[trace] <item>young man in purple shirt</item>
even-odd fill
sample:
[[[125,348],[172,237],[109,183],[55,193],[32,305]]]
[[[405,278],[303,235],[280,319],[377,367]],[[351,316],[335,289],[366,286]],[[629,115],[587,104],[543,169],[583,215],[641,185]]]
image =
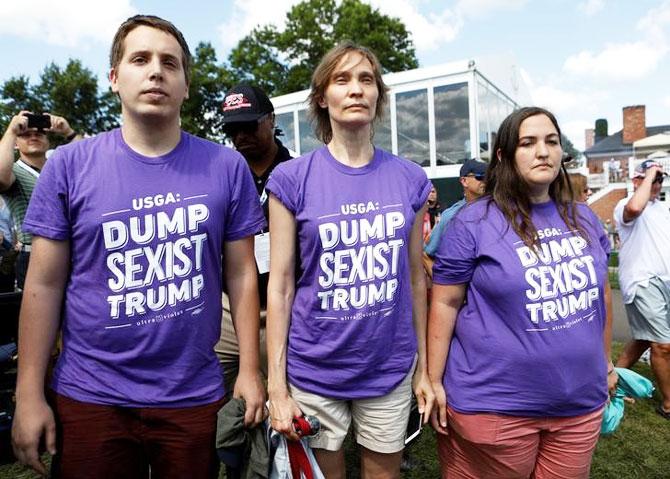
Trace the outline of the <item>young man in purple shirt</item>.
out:
[[[110,56],[110,82],[122,105],[122,127],[56,151],[44,168],[26,216],[25,227],[35,237],[21,313],[16,415],[13,430],[14,449],[20,461],[45,474],[37,450],[43,436],[49,453],[53,455],[52,473],[59,477],[210,477],[218,476],[218,463],[214,449],[215,420],[224,392],[214,346],[219,336],[221,309],[221,255],[225,257],[224,271],[240,346],[240,371],[234,394],[246,400],[246,424],[259,423],[263,416],[264,393],[258,374],[258,301],[252,236],[265,225],[255,188],[243,158],[238,153],[180,131],[180,107],[188,95],[190,54],[183,36],[171,23],[154,16],[134,16],[117,30]],[[48,403],[43,389],[46,368],[59,324],[63,332],[63,350],[54,371]]]

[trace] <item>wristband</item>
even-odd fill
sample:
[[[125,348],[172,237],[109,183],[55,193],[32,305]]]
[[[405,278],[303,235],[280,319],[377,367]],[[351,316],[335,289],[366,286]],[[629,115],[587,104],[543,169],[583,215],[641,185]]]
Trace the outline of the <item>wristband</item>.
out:
[[[73,130],[73,132],[65,138],[68,141],[66,142],[71,142],[77,136],[77,132]]]

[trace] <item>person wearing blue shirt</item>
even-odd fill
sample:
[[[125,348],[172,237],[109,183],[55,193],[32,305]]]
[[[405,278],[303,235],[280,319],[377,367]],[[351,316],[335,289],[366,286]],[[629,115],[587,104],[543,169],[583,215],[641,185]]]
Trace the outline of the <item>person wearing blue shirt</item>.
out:
[[[473,159],[469,159],[463,164],[460,170],[460,176],[459,180],[464,190],[464,198],[455,203],[443,211],[439,222],[432,231],[429,238],[424,247],[424,251],[428,257],[425,261],[429,261],[430,268],[426,267],[427,272],[432,278],[432,259],[439,246],[442,237],[447,227],[449,222],[464,205],[477,199],[483,195],[485,185],[484,180],[487,167],[486,163]]]

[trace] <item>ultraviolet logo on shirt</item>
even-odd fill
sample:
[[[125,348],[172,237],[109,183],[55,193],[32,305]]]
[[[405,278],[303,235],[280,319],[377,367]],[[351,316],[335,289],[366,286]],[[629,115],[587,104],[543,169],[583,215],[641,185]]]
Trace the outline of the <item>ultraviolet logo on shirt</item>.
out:
[[[181,198],[180,194],[169,193],[132,199],[132,209],[136,211],[151,209],[155,211],[126,215],[131,208],[104,213],[102,217],[123,215],[123,219],[113,219],[102,223],[104,241],[107,252],[106,264],[111,276],[106,280],[110,293],[107,298],[110,318],[117,319],[122,316],[127,318],[161,311],[167,307],[173,308],[180,303],[187,303],[200,298],[204,287],[203,265],[202,258],[204,245],[207,239],[207,232],[201,232],[201,227],[210,215],[207,205],[195,201],[208,195],[198,195]],[[186,205],[176,207],[172,213],[155,209],[183,201]],[[185,312],[173,310],[168,317],[156,316],[157,321],[179,315]],[[186,309],[195,313],[202,304],[197,304]],[[128,323],[108,327],[112,328],[132,325]],[[146,322],[139,321],[138,326]],[[160,242],[149,245],[156,240]]]
[[[393,204],[380,207],[379,203],[368,202],[364,203],[342,204],[339,213],[321,216],[318,220],[326,220],[318,226],[322,251],[319,260],[319,273],[318,282],[321,290],[317,293],[322,311],[348,311],[365,308],[370,312],[370,308],[380,304],[391,305],[387,309],[391,311],[398,285],[398,263],[401,249],[405,243],[403,239],[398,237],[398,233],[405,225],[404,213],[396,210],[402,204]],[[364,319],[355,314],[350,316],[332,317],[324,316],[319,319]],[[370,212],[377,212],[372,218],[360,216]],[[375,314],[386,309],[381,309],[373,312]],[[339,216],[340,220],[329,220]]]
[[[529,287],[525,292],[527,299],[532,301],[526,305],[530,320],[534,326],[526,331],[545,331],[569,328],[584,320],[591,321],[595,315],[597,303],[600,295],[597,276],[594,266],[594,258],[589,254],[582,254],[588,245],[586,240],[573,231],[563,232],[558,228],[550,228],[538,231],[539,240],[544,240],[536,250],[525,245],[515,248],[525,272],[525,279]],[[570,321],[557,324],[556,321],[572,316]],[[577,317],[573,316],[580,312],[589,313]]]

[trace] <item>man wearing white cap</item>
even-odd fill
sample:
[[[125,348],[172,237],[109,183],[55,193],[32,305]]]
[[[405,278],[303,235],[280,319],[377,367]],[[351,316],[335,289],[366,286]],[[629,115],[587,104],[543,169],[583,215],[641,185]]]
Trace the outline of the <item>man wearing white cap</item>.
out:
[[[631,197],[623,199],[615,206],[614,217],[621,242],[619,257],[619,279],[633,340],[627,344],[616,365],[620,367],[630,367],[647,348],[651,348],[651,363],[663,401],[656,410],[659,415],[670,420],[670,248],[670,213],[665,205],[659,201],[659,196],[666,174],[659,163],[646,159],[635,170],[633,179],[634,193]]]

